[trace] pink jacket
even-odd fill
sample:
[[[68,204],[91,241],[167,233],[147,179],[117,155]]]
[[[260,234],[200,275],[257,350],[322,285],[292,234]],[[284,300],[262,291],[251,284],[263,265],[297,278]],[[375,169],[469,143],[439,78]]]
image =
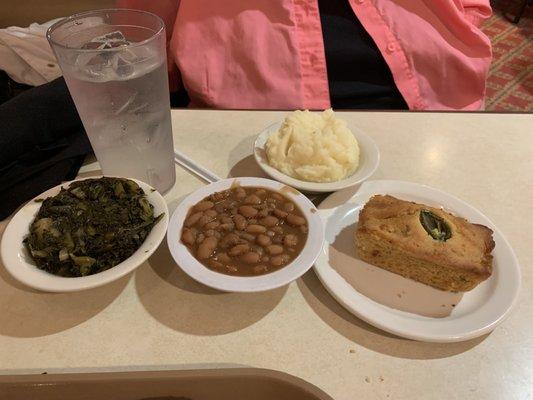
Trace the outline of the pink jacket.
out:
[[[151,11],[163,17],[167,27],[169,68],[171,84],[175,89],[180,79],[191,97],[192,106],[203,107],[252,109],[323,109],[330,106],[326,65],[317,0],[154,0],[119,0],[121,6]],[[396,85],[411,110],[442,109],[478,110],[483,108],[486,77],[491,60],[491,43],[478,27],[480,23],[491,15],[489,0],[349,0],[354,12],[375,42],[392,72]]]

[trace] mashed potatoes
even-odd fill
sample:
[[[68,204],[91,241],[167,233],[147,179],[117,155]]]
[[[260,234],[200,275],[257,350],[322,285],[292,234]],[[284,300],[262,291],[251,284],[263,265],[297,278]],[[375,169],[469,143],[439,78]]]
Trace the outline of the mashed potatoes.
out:
[[[297,110],[287,117],[278,131],[270,136],[266,144],[266,148],[269,164],[285,174],[300,180],[316,182],[329,182],[341,180],[352,174],[357,169],[359,162],[359,146],[354,136],[346,126],[345,121],[335,118],[333,110],[329,109],[320,114]]]

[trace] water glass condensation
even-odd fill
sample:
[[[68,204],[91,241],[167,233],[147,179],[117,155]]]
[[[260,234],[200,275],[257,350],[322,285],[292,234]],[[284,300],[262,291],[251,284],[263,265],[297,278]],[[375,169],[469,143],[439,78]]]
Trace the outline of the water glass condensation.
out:
[[[165,192],[172,187],[175,181],[175,173],[166,58],[166,37],[164,22],[156,15],[142,11],[122,9],[110,9],[85,12],[68,17],[51,26],[47,33],[48,40],[55,54],[96,156],[105,175],[132,177],[146,182],[161,192]]]

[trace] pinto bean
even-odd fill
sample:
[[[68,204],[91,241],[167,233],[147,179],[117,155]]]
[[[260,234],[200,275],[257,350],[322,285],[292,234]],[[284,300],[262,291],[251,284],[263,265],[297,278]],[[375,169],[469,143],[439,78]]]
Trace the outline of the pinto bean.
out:
[[[204,239],[200,244],[198,248],[197,253],[198,258],[202,259],[206,259],[210,257],[216,248],[216,247],[218,243],[218,239],[217,238],[213,236],[209,236]]]
[[[284,211],[289,212],[289,213],[293,212],[295,208],[294,204],[290,202],[285,202],[283,206]]]
[[[257,205],[261,204],[261,200],[257,195],[253,194],[248,196],[247,196],[244,201],[245,204],[256,205]]]
[[[275,235],[277,236],[274,236],[272,240],[274,242],[272,243],[278,244],[282,244],[283,240],[283,236],[279,235]]]
[[[229,208],[228,203],[229,203],[228,200],[224,200],[217,203],[215,204],[214,208],[218,213],[222,213],[226,211]]]
[[[237,256],[249,251],[250,247],[248,244],[238,244],[230,249],[229,254],[231,256]]]
[[[306,222],[305,218],[298,216],[294,214],[289,214],[287,217],[287,221],[290,225],[295,226],[300,226],[305,224]]]
[[[252,245],[251,251],[252,250],[254,252],[260,254],[258,255],[263,255],[264,251],[262,247],[258,245]]]
[[[258,265],[253,267],[253,272],[257,274],[263,274],[267,272],[268,272],[268,267],[264,265]]]
[[[233,222],[232,218],[225,214],[221,214],[220,216],[219,214],[219,219],[222,225],[223,224],[228,224],[233,223]]]
[[[227,197],[227,193],[223,192],[217,192],[209,196],[209,200],[216,202],[220,201],[226,198]]]
[[[237,229],[242,231],[243,230],[246,228],[247,224],[246,218],[239,214],[237,214],[233,216],[233,222],[234,222]]]
[[[206,215],[202,215],[196,224],[200,227],[202,228],[208,223],[214,220],[214,218]]]
[[[224,224],[220,224],[219,227],[221,230],[228,231],[233,231],[235,229],[235,225],[232,223],[226,223]]]
[[[265,233],[267,229],[263,226],[262,225],[250,224],[252,225],[248,225],[246,229],[247,232],[255,234],[260,233]]]
[[[246,191],[241,187],[239,187],[235,189],[235,197],[238,199],[242,199],[246,197]]]
[[[278,218],[285,219],[288,215],[288,213],[287,212],[280,210],[277,209],[273,210],[274,215],[278,217]]]
[[[216,221],[212,221],[204,225],[204,229],[211,230],[211,229],[215,229],[220,226],[220,222]]]
[[[262,210],[258,212],[257,217],[264,218],[268,216],[269,214],[269,210],[267,209],[262,209]]]
[[[219,214],[215,211],[217,210],[210,209],[206,211],[205,210],[204,215],[212,218],[213,218],[217,216]]]
[[[196,239],[196,235],[194,231],[190,229],[184,229],[182,233],[182,242],[186,244],[187,245],[192,245],[195,243]]]
[[[282,249],[284,248],[280,245],[273,244],[266,247],[267,252],[271,255],[277,255],[282,254],[284,249]]]
[[[237,233],[241,239],[243,239],[252,242],[255,240],[255,236],[249,233],[241,231],[238,231]]]
[[[240,214],[247,218],[252,218],[256,216],[258,212],[258,210],[253,207],[248,205],[243,205],[245,206],[241,206],[238,208],[239,214]]]
[[[224,209],[224,210],[228,210],[233,208],[237,206],[239,204],[236,201],[227,199],[223,202],[222,202]]]
[[[279,201],[283,201],[284,199],[284,198],[281,194],[277,193],[270,193],[270,197],[274,199]]]
[[[231,259],[227,253],[223,252],[224,253],[218,253],[217,258],[218,261],[225,264],[229,264],[231,261]]]
[[[241,239],[234,233],[228,233],[219,243],[222,248],[225,248],[233,246],[239,243]]]
[[[277,218],[273,216],[266,216],[266,217],[260,220],[260,223],[265,226],[268,227],[273,227],[277,225],[279,221],[278,218]]]
[[[217,269],[222,269],[224,268],[224,264],[218,261],[213,259],[209,259],[207,262],[210,267]]]
[[[246,252],[248,253],[244,253],[240,258],[243,262],[251,264],[255,264],[255,263],[259,262],[260,258],[260,254],[259,254],[255,252]]]
[[[267,246],[271,244],[271,238],[268,236],[264,234],[261,234],[257,236],[256,241],[259,245],[263,246]]]
[[[272,257],[270,260],[271,265],[278,267],[283,265],[287,264],[290,259],[290,257],[289,256],[285,254],[283,254]]]
[[[283,244],[286,246],[292,247],[297,245],[298,241],[298,237],[296,235],[292,234],[287,234],[283,239]]]
[[[211,201],[205,200],[198,203],[194,206],[194,209],[198,211],[205,211],[214,207],[214,203]]]
[[[190,227],[197,223],[199,219],[203,216],[203,212],[197,212],[192,214],[187,217],[184,224],[186,227]]]

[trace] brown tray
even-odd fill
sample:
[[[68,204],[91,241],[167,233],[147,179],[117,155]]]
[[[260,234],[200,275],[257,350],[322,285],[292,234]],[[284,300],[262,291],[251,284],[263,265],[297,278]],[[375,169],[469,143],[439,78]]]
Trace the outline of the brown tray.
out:
[[[330,396],[315,386],[301,379],[285,373],[266,369],[244,368],[223,368],[219,369],[209,369],[166,371],[116,372],[108,373],[82,373],[0,376],[0,400],[53,400],[60,399],[93,400],[97,399],[114,400],[235,400],[239,399],[254,400],[333,400]]]

